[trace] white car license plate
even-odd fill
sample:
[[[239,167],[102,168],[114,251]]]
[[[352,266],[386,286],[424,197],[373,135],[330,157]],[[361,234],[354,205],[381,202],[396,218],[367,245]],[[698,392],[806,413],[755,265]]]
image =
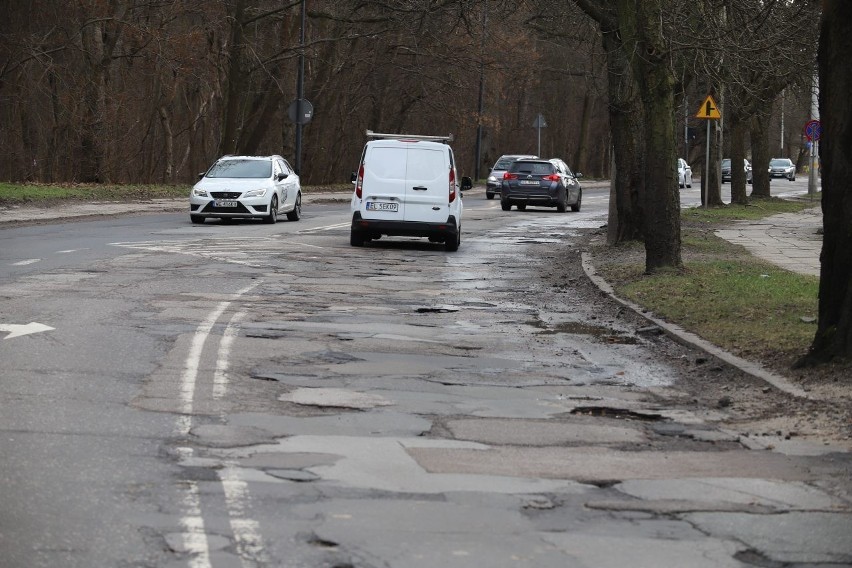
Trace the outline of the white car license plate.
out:
[[[215,200],[214,206],[218,208],[230,208],[237,207],[237,201],[231,200]]]
[[[521,180],[520,183],[522,185],[538,185],[541,183],[537,180]]]
[[[379,211],[398,212],[398,203],[374,202],[366,202],[366,209],[372,211]]]

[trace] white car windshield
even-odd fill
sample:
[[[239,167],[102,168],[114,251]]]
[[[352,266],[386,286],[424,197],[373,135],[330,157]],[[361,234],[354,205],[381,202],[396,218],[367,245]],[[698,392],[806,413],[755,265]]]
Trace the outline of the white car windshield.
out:
[[[235,159],[233,160],[223,160],[213,165],[207,173],[205,177],[212,178],[270,178],[272,165],[270,160],[243,160]]]

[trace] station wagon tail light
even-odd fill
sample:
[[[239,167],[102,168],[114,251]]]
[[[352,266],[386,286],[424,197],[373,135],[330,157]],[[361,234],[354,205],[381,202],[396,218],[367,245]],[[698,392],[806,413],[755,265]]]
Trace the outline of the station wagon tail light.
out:
[[[356,195],[359,199],[362,198],[363,188],[364,166],[365,165],[361,164],[359,170],[356,181],[356,186],[355,191]]]
[[[454,202],[456,198],[455,177],[455,171],[451,168],[449,172],[449,203]]]
[[[513,173],[506,172],[502,175],[504,180],[509,180],[518,179],[518,175]]]
[[[557,183],[560,179],[560,176],[557,174],[552,174],[545,176],[541,179],[551,181],[557,181]]]

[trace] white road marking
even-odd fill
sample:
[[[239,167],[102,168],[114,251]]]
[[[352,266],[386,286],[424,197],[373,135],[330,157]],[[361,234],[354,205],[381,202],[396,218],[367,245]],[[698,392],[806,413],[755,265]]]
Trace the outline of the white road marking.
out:
[[[196,481],[189,481],[187,489],[183,497],[183,504],[186,514],[179,520],[183,528],[183,538],[185,550],[191,555],[189,562],[191,568],[211,568],[209,545],[200,506],[200,501],[198,487]]]
[[[237,551],[243,566],[249,568],[259,565],[265,565],[268,561],[264,553],[263,544],[258,521],[246,517],[246,504],[249,492],[247,484],[240,476],[240,471],[232,463],[228,463],[225,467],[219,470],[219,475],[223,488],[229,516],[230,525],[235,537]]]
[[[31,322],[28,324],[0,324],[0,331],[11,332],[3,339],[9,339],[30,334],[53,330],[56,328],[35,322]]]
[[[202,352],[205,342],[217,320],[230,305],[231,301],[219,302],[216,307],[198,327],[193,337],[185,362],[180,385],[181,416],[178,421],[178,435],[188,436],[191,426],[191,416],[193,409],[193,401]],[[262,281],[257,281],[236,292],[234,296],[238,298],[259,285]]]
[[[220,341],[218,357],[214,374],[213,395],[214,399],[220,399],[226,394],[229,382],[228,373],[230,350],[234,340],[238,333],[239,323],[246,314],[243,312],[237,312],[233,316],[227,326]]]
[[[28,259],[19,261],[11,264],[11,266],[22,266],[26,265],[33,264],[42,260],[43,259],[37,258],[33,259]]]
[[[347,227],[351,226],[351,222],[347,221],[347,222],[330,225],[310,228],[298,231],[299,234],[303,234],[323,231]]]

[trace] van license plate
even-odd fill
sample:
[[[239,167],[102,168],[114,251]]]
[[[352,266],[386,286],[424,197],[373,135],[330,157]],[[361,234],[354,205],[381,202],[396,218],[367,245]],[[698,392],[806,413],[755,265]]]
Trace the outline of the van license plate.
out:
[[[218,208],[230,208],[237,207],[237,201],[229,200],[215,200],[214,206]]]
[[[372,211],[379,211],[398,212],[398,203],[372,202],[366,202],[366,209]]]

